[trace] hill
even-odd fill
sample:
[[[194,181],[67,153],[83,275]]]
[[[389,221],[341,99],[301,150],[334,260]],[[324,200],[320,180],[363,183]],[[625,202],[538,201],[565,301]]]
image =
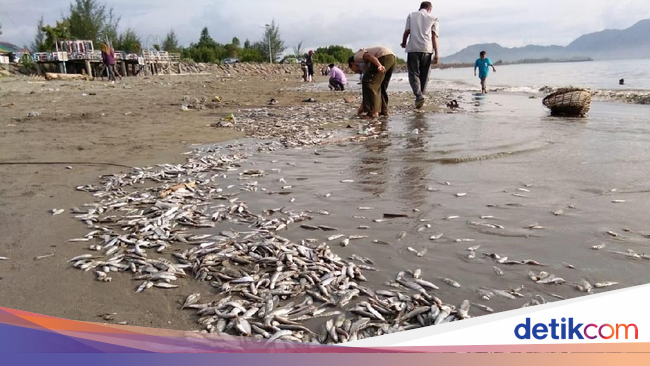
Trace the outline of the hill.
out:
[[[611,59],[650,58],[650,19],[640,21],[631,27],[623,30],[607,30],[583,35],[572,42],[567,46],[544,46],[530,45],[523,47],[507,48],[495,43],[472,45],[450,56],[442,58],[442,63],[472,63],[478,56],[479,52],[485,50],[493,61],[514,62],[527,59],[542,59],[547,58],[555,60],[568,60],[588,57],[596,60]]]

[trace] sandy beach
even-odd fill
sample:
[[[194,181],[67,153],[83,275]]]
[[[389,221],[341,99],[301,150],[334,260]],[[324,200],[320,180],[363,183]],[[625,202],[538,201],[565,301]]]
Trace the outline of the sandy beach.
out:
[[[0,306],[70,319],[103,322],[103,315],[116,313],[113,321],[135,325],[184,330],[195,329],[196,325],[189,316],[179,316],[178,302],[189,293],[203,286],[195,283],[176,291],[147,292],[134,297],[132,280],[126,276],[117,276],[109,288],[72,269],[67,260],[79,254],[79,246],[66,241],[86,234],[86,228],[67,213],[53,217],[49,211],[56,207],[68,209],[93,201],[90,195],[75,190],[76,186],[97,182],[101,175],[128,172],[130,167],[183,162],[191,145],[222,142],[244,137],[247,133],[228,128],[209,127],[226,115],[246,109],[267,108],[282,113],[288,109],[304,106],[303,100],[312,97],[322,104],[337,103],[337,107],[321,113],[323,117],[315,124],[329,129],[346,127],[355,116],[359,93],[335,93],[328,91],[294,91],[305,86],[294,78],[287,80],[285,76],[221,78],[197,75],[127,78],[115,85],[104,82],[36,82],[21,77],[0,79],[0,230],[0,256],[9,258],[0,262]],[[181,111],[185,95],[190,102],[203,99],[210,105],[201,110]],[[409,94],[401,93],[393,98],[396,113],[400,107],[407,110],[411,102]],[[267,106],[272,97],[278,101],[277,105]],[[28,118],[28,113],[39,112],[39,117]],[[353,98],[355,103],[345,103],[344,98]],[[218,95],[222,102],[210,103]],[[325,76],[316,80],[326,82]],[[51,254],[55,256],[35,260]]]
[[[225,295],[206,282],[182,278],[179,289],[133,292],[141,284],[126,273],[113,274],[110,284],[95,280],[92,273],[72,268],[69,258],[89,253],[88,244],[67,242],[85,236],[90,229],[70,215],[70,210],[96,201],[90,193],[77,191],[74,187],[99,184],[101,176],[131,172],[131,168],[184,163],[190,150],[215,144],[248,154],[236,172],[252,169],[266,171],[252,182],[234,173],[221,177],[218,185],[256,212],[284,206],[295,212],[328,211],[328,216],[313,215],[310,225],[327,225],[358,239],[342,247],[331,240],[331,251],[342,258],[369,257],[378,271],[365,273],[368,288],[384,290],[400,271],[421,269],[423,278],[439,286],[434,295],[455,307],[466,299],[472,302],[471,316],[488,314],[478,303],[498,312],[586,295],[578,286],[584,281],[603,286],[590,292],[602,292],[646,283],[648,233],[643,214],[650,206],[645,178],[649,169],[645,157],[644,106],[595,102],[588,119],[550,118],[538,99],[516,94],[475,95],[464,91],[432,90],[426,110],[415,113],[411,94],[401,86],[391,93],[392,116],[369,126],[379,137],[361,143],[356,112],[359,90],[342,93],[327,92],[324,77],[311,86],[282,76],[223,78],[195,75],[127,79],[115,85],[100,82],[32,82],[19,78],[0,80],[0,173],[0,258],[0,306],[70,319],[182,330],[200,329],[195,312],[179,310],[182,302],[190,293],[202,293],[206,300]],[[316,243],[328,242],[331,232],[311,231],[296,224],[281,235],[297,243],[311,238]],[[197,233],[251,230],[249,225],[226,222]],[[461,109],[452,112],[443,106],[451,98],[459,100]],[[238,119],[232,127],[221,119],[231,113]],[[323,318],[308,323],[314,330],[323,325]],[[545,271],[550,276],[551,283],[539,282]],[[385,213],[400,213],[400,217],[385,220]],[[67,211],[54,217],[49,211],[55,208]],[[248,184],[264,191],[239,189]],[[186,245],[169,250],[177,255]],[[461,287],[450,286],[448,280],[457,281]]]

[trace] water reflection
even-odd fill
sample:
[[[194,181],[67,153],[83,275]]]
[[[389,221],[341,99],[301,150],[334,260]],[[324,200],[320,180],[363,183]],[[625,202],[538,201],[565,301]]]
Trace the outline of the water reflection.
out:
[[[405,121],[407,131],[406,143],[403,149],[399,155],[401,158],[399,162],[400,166],[400,170],[397,175],[398,179],[396,189],[398,198],[408,203],[411,209],[419,207],[425,203],[426,197],[426,183],[427,177],[433,168],[433,164],[425,162],[428,152],[426,148],[429,137],[429,128],[424,114],[418,113]]]

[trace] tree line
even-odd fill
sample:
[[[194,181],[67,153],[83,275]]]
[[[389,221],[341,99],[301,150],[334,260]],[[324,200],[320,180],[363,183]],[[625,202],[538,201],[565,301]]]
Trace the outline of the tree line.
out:
[[[37,23],[37,32],[30,48],[34,52],[54,51],[56,40],[79,39],[92,40],[96,48],[101,44],[107,42],[116,50],[132,53],[140,53],[143,49],[142,41],[134,29],[128,28],[119,33],[118,29],[121,17],[98,0],[73,0],[69,7],[69,13],[53,24],[45,24],[42,16]],[[180,45],[175,31],[171,29],[159,44],[151,45],[153,49],[175,53],[180,53],[183,59],[189,59],[196,62],[217,63],[227,58],[236,58],[243,62],[297,62],[306,56],[307,50],[303,48],[302,41],[292,48],[293,52],[283,57],[287,47],[281,36],[279,26],[273,21],[266,26],[261,39],[252,43],[248,38],[242,44],[239,38],[233,37],[229,44],[221,44],[212,38],[207,27],[202,29],[198,41],[186,47]],[[332,63],[345,64],[353,52],[350,48],[334,45],[315,49],[313,62],[327,64]]]

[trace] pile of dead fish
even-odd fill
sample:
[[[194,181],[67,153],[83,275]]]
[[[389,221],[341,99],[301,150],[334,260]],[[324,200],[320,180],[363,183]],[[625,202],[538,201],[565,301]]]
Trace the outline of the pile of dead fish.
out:
[[[362,285],[366,280],[363,271],[375,271],[372,260],[354,255],[347,261],[334,254],[326,244],[307,239],[297,243],[278,235],[281,231],[311,219],[311,214],[330,215],[327,211],[299,212],[275,209],[253,214],[245,202],[238,201],[237,193],[226,194],[216,181],[230,174],[239,176],[242,192],[260,189],[254,179],[266,175],[262,170],[240,170],[245,155],[238,152],[237,146],[229,146],[231,154],[222,154],[218,148],[191,155],[186,164],[133,169],[132,173],[104,176],[100,185],[79,186],[78,190],[92,193],[99,202],[72,209],[74,217],[87,224],[91,231],[85,237],[69,240],[76,243],[86,243],[93,254],[84,254],[69,260],[73,267],[94,274],[97,281],[110,282],[116,273],[129,273],[135,282],[134,291],[141,292],[152,288],[165,289],[178,288],[185,278],[208,282],[218,290],[218,295],[202,304],[198,294],[190,295],[182,308],[196,309],[203,332],[230,334],[282,340],[333,344],[467,318],[470,303],[466,301],[458,308],[445,304],[427,292],[438,288],[421,277],[421,271],[398,274],[393,291],[375,291]],[[197,234],[196,230],[215,227],[220,221],[249,227],[247,232],[222,231],[218,234]],[[302,322],[323,317],[324,327],[318,334]]]
[[[324,129],[325,125],[349,120],[351,115],[351,109],[346,107],[345,102],[334,102],[313,104],[297,107],[244,109],[237,113],[237,118],[232,127],[248,136],[260,139],[272,139],[279,142],[285,147],[292,147],[313,145],[333,136],[333,131]]]

